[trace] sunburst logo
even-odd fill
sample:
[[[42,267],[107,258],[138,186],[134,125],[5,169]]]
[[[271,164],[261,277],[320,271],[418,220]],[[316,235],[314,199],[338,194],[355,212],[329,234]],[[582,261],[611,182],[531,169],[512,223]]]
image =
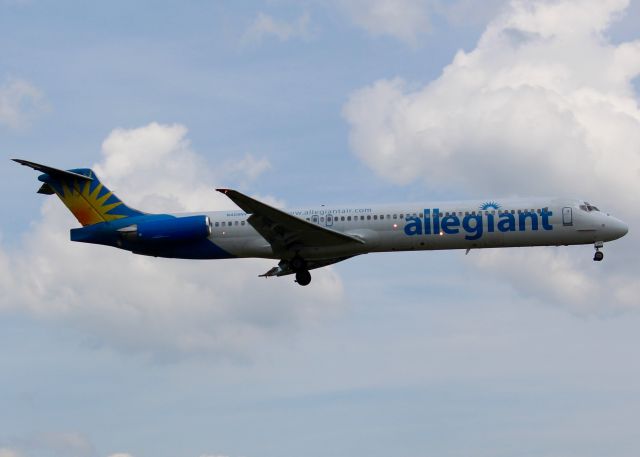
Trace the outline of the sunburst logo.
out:
[[[58,195],[63,202],[83,226],[124,218],[124,215],[109,213],[114,209],[122,205],[121,201],[99,183],[91,190],[91,184],[96,181],[79,183],[77,180],[73,182],[62,182],[62,192]]]
[[[489,210],[494,209],[492,210],[497,210],[501,208],[500,204],[494,201],[488,201],[480,205],[479,209],[482,210]]]

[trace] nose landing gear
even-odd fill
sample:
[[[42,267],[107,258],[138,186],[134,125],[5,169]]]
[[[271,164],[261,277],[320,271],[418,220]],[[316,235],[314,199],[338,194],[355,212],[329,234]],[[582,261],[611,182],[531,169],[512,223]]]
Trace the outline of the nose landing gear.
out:
[[[604,253],[600,250],[603,246],[603,242],[599,241],[601,242],[596,242],[594,245],[596,252],[595,252],[593,260],[596,261],[602,261],[604,257]]]

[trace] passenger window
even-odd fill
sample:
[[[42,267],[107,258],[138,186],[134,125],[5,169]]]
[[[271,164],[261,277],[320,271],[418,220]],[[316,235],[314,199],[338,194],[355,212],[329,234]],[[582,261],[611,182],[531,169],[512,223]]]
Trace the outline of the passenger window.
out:
[[[222,227],[225,227],[226,223],[227,222],[221,222]]]
[[[320,217],[320,222],[324,222],[325,217],[324,219],[324,217]]]
[[[384,217],[384,215],[380,215],[380,220],[384,220],[385,215]]]
[[[241,221],[241,225],[244,226],[245,225],[245,221],[243,221],[245,220]]]
[[[377,214],[376,216],[375,214],[373,217],[374,220],[377,220],[378,218]]]
[[[347,216],[347,221],[351,221],[351,216]]]
[[[515,210],[512,209],[511,212],[511,214],[515,214]]]
[[[238,226],[239,224],[239,222],[237,221],[235,221],[235,226]]]
[[[215,222],[215,227],[219,227],[219,222]]]
[[[465,216],[468,216],[469,214],[469,212],[467,211],[465,211]]]
[[[403,219],[404,218],[404,214],[399,214],[399,219]]]
[[[393,214],[393,219],[397,219],[397,214]]]

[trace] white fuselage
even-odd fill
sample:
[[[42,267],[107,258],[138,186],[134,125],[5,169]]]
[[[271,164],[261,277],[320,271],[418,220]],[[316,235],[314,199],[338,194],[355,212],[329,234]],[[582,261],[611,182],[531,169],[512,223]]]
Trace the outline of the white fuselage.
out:
[[[421,250],[460,249],[529,246],[588,244],[609,241],[619,238],[627,232],[627,226],[622,221],[579,200],[552,198],[540,199],[503,199],[498,202],[472,201],[360,206],[324,206],[313,208],[285,210],[290,214],[329,229],[347,234],[362,240],[363,244],[314,247],[304,246],[297,254],[306,259],[328,259],[374,252]],[[207,212],[212,222],[212,232],[208,240],[235,257],[284,258],[288,253],[274,251],[272,247],[247,221],[250,215],[238,210]]]

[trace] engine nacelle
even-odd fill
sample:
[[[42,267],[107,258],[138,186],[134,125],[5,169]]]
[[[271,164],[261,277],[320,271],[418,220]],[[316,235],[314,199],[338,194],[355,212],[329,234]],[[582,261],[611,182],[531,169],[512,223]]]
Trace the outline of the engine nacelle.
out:
[[[211,222],[208,216],[201,215],[158,220],[139,223],[120,230],[121,234],[127,239],[131,241],[135,240],[139,241],[152,242],[162,241],[175,242],[191,241],[205,238],[211,235],[212,231]]]

